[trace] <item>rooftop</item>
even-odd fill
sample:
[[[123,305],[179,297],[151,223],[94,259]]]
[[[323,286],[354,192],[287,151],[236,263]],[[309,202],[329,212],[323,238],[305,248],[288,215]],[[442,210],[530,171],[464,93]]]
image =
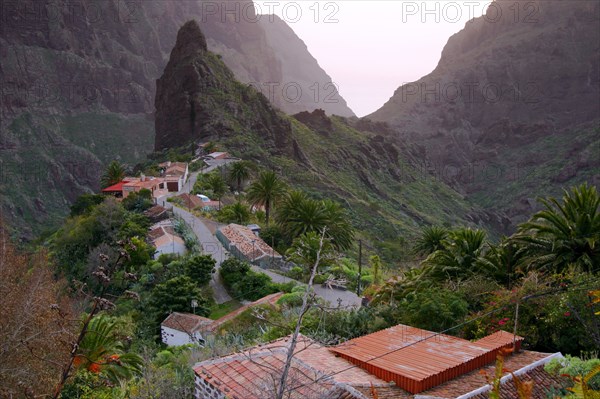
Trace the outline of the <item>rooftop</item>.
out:
[[[295,351],[292,368],[296,372],[292,378],[293,384],[309,390],[295,392],[291,397],[302,398],[337,387],[337,394],[344,398],[373,399],[372,388],[376,390],[379,399],[409,399],[422,398],[449,399],[458,397],[480,399],[487,398],[489,389],[485,378],[478,370],[468,373],[416,395],[370,373],[362,368],[354,366],[326,347],[300,334]],[[256,346],[235,354],[199,363],[194,367],[195,373],[231,398],[250,399],[260,398],[266,389],[272,389],[283,365],[283,357],[289,347],[290,336],[269,343]],[[560,354],[551,355],[532,351],[521,351],[505,358],[504,369],[512,371],[522,379],[535,381],[533,399],[545,399],[545,393],[549,388],[562,386],[563,382],[551,376],[543,370],[543,364]],[[508,379],[510,375],[506,371],[501,391],[503,399],[516,398],[513,386]],[[489,374],[493,374],[495,365],[491,364],[482,368]]]
[[[161,326],[170,328],[176,330],[185,332],[190,334],[195,332],[203,326],[209,324],[214,321],[197,315],[186,313],[172,312],[161,324]]]
[[[238,250],[248,259],[252,261],[265,257],[281,258],[280,254],[272,248],[252,231],[249,227],[243,226],[236,224],[229,224],[219,230],[224,237],[228,240],[229,244],[234,246]]]
[[[130,182],[126,180],[124,180],[120,182],[110,186],[103,189],[102,192],[122,192],[123,190],[123,186],[128,183]]]
[[[388,381],[393,381],[398,386],[409,392],[418,393],[456,378],[471,371],[482,367],[495,361],[498,350],[511,347],[516,343],[519,350],[523,338],[501,331],[474,342],[451,336],[428,331],[404,325],[399,325],[348,341],[330,350],[351,362]]]

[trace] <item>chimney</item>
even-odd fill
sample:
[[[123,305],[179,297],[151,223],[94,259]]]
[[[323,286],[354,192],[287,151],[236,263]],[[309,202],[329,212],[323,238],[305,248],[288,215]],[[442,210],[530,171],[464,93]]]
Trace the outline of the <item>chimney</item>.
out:
[[[145,174],[142,173],[140,179],[141,182],[145,182],[146,178]]]

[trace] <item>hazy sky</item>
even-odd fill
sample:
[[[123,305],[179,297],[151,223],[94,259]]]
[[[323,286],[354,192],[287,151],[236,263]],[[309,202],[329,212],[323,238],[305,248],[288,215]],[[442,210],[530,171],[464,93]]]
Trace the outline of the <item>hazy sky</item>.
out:
[[[371,0],[315,1],[311,0],[293,1],[271,1],[255,0],[257,12],[263,14],[275,13],[288,23],[306,44],[323,69],[330,75],[349,105],[358,116],[364,116],[380,108],[401,84],[414,81],[432,71],[437,65],[443,48],[450,36],[464,28],[467,21],[484,13],[491,0],[456,1],[450,0],[437,1],[433,0],[420,1],[396,0],[383,1]]]

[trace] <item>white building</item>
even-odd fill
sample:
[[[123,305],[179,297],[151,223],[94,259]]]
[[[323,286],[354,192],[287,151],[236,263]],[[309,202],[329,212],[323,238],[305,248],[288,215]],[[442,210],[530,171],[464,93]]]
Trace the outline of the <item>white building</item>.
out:
[[[161,336],[162,342],[169,346],[178,346],[190,344],[204,344],[204,339],[202,332],[212,324],[213,320],[192,314],[173,312],[161,323]]]

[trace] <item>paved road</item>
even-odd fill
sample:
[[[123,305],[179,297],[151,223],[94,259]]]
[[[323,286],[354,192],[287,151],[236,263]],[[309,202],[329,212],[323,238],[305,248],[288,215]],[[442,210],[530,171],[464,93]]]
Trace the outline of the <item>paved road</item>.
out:
[[[168,208],[173,210],[173,213],[179,216],[191,227],[203,249],[204,253],[212,255],[216,262],[216,270],[211,280],[210,285],[214,293],[214,299],[219,304],[233,300],[225,288],[220,276],[218,270],[222,262],[228,258],[228,253],[212,233],[202,220],[189,212],[166,201],[167,195],[158,199],[158,203]],[[357,295],[352,292],[326,288],[319,285],[313,287],[316,294],[327,301],[333,306],[352,307],[361,307],[361,300]],[[210,166],[199,172],[192,172],[186,183],[177,194],[190,193],[200,173],[207,173],[221,166],[222,164]],[[284,283],[294,281],[298,284],[302,283],[274,272],[253,266],[254,271],[266,274],[275,282],[280,283]]]
[[[338,306],[338,304],[342,307],[361,307],[361,299],[353,292],[327,288],[320,285],[314,285],[313,288],[316,294],[317,295],[325,300],[332,306]],[[290,278],[268,270],[265,270],[253,265],[252,269],[257,272],[260,272],[269,275],[273,281],[279,283],[286,283],[294,280],[297,284],[304,284]]]
[[[209,254],[216,260],[216,269],[212,276],[210,283],[216,303],[221,304],[233,300],[225,288],[218,270],[222,262],[228,258],[227,253],[221,244],[200,219],[183,209],[178,207],[173,207],[168,203],[172,208],[174,214],[180,216],[196,235],[202,247],[205,254]]]

